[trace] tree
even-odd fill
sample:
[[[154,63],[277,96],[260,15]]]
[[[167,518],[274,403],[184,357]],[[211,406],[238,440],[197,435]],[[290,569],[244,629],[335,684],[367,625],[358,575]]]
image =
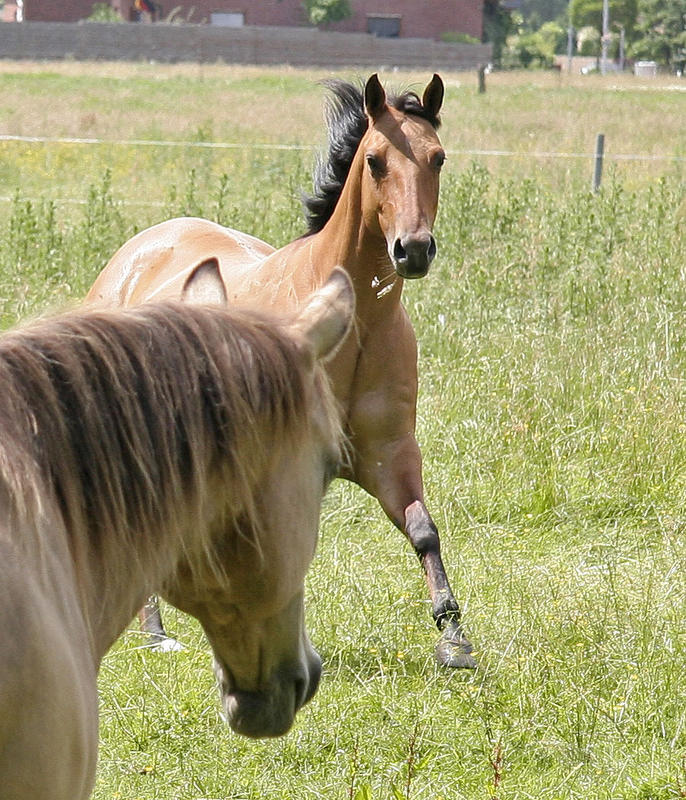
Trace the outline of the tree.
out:
[[[508,35],[515,30],[517,26],[513,22],[511,13],[500,0],[484,0],[483,13],[483,41],[493,43],[493,60],[496,65],[500,66],[503,51]]]
[[[533,67],[550,68],[553,64],[555,52],[538,32],[525,31],[523,33],[508,37],[505,64],[509,66],[529,68]]]
[[[503,67],[522,67],[529,68],[533,67],[548,68],[553,66],[555,54],[560,51],[560,47],[566,45],[566,31],[556,22],[546,22],[537,31],[531,31],[518,14],[513,14],[513,21],[518,27],[516,34],[508,36],[506,42],[507,46],[503,54]]]
[[[683,71],[686,66],[686,0],[640,0],[636,31],[637,37],[631,48],[632,57],[653,60],[679,70]]]
[[[351,16],[352,12],[348,0],[302,0],[302,4],[305,10],[307,18],[311,24],[316,25],[324,24],[341,20]]]
[[[532,29],[538,28],[544,23],[548,21],[560,21],[566,19],[567,8],[568,4],[567,0],[521,0],[520,12],[526,24]]]
[[[571,0],[569,8],[570,23],[577,29],[589,26],[595,27],[602,35],[602,24],[603,0]],[[634,28],[637,16],[637,0],[609,0],[609,14],[611,26],[619,25],[623,27],[629,37]],[[662,0],[656,0],[657,5]]]

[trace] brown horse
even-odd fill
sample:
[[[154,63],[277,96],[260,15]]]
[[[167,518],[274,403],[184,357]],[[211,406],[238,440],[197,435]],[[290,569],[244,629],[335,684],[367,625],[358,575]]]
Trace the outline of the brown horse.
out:
[[[352,279],[357,299],[355,330],[328,366],[336,395],[346,414],[346,427],[352,447],[352,458],[339,475],[354,481],[378,499],[389,518],[411,541],[424,567],[436,622],[443,633],[436,649],[439,662],[454,667],[473,667],[472,649],[461,628],[459,611],[441,560],[438,532],[424,504],[421,456],[415,436],[417,384],[417,350],[414,332],[401,300],[403,281],[425,276],[437,251],[432,229],[438,205],[439,175],[446,156],[436,133],[444,92],[442,80],[435,74],[420,98],[412,92],[389,98],[374,74],[361,90],[338,80],[329,84],[333,99],[328,108],[329,158],[317,165],[314,194],[305,202],[310,230],[301,238],[277,250],[258,239],[202,219],[184,218],[163,222],[136,235],[117,252],[99,276],[88,295],[88,302],[113,306],[131,305],[165,297],[212,300],[231,304],[268,306],[281,309],[296,307],[309,292],[324,283],[335,264],[342,264]],[[207,259],[217,259],[218,270],[207,269]]]
[[[127,310],[73,312],[0,337],[0,795],[5,800],[86,800],[92,788],[97,754],[97,671],[103,656],[154,586],[177,607],[198,617],[211,643],[225,712],[232,728],[248,736],[279,736],[289,728],[298,709],[316,692],[321,663],[305,634],[302,581],[315,549],[321,498],[339,463],[342,428],[337,406],[321,362],[345,337],[353,314],[354,292],[344,272],[339,270],[299,314],[288,319],[214,307],[168,303]]]

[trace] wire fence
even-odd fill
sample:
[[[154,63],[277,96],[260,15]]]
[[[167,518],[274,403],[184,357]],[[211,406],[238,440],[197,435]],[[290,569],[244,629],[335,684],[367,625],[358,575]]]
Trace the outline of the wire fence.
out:
[[[318,147],[314,145],[263,143],[184,141],[167,140],[111,139],[54,137],[24,136],[0,134],[0,141],[11,142],[46,144],[116,146],[139,147],[168,147],[228,150],[297,151],[306,152],[316,152]],[[465,155],[469,156],[568,159],[594,159],[597,154],[590,152],[584,153],[475,149],[450,149],[446,150],[449,155]],[[605,159],[620,161],[661,161],[686,162],[686,156],[658,154],[643,154],[611,153],[605,152]]]
[[[0,134],[0,142],[11,142],[32,144],[89,146],[175,148],[189,149],[282,152],[317,152],[320,148],[316,145],[240,142],[222,142],[128,139],[109,139],[65,137],[29,136]],[[446,153],[452,156],[505,158],[541,160],[584,160],[597,163],[599,156],[598,152],[573,152],[535,151],[495,149],[459,149],[447,148]],[[615,153],[604,151],[601,156],[605,161],[624,162],[643,162],[686,163],[686,156],[676,155],[656,154]],[[121,204],[126,206],[151,207],[165,207],[165,202],[125,200]],[[62,204],[83,205],[89,201],[66,198],[51,198],[51,201]],[[11,202],[15,197],[0,195],[0,202]]]

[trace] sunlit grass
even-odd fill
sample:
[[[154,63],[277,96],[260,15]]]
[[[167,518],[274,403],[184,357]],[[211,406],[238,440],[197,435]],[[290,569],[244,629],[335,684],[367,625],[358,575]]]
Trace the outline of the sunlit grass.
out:
[[[426,280],[406,284],[404,297],[420,341],[419,439],[423,449],[427,502],[442,533],[445,561],[477,652],[477,672],[445,674],[433,661],[434,631],[420,568],[410,548],[371,499],[350,484],[335,482],[324,504],[320,545],[307,581],[308,629],[325,662],[321,689],[284,739],[254,743],[229,733],[221,718],[206,644],[195,622],[165,607],[167,624],[187,648],[174,658],[144,650],[134,625],[104,659],[101,676],[101,755],[95,796],[98,800],[175,799],[473,800],[479,798],[670,800],[686,794],[686,494],[686,195],[680,163],[609,169],[602,192],[591,195],[588,165],[575,167],[559,186],[532,160],[496,164],[453,155],[447,164],[436,231],[440,255]],[[222,155],[197,149],[51,146],[2,143],[0,168],[5,214],[0,242],[0,317],[4,326],[38,311],[78,301],[113,251],[138,228],[175,214],[201,214],[281,244],[302,233],[298,193],[309,182],[310,153],[241,151]],[[683,138],[663,134],[651,115],[660,113],[672,132],[676,94],[628,86],[631,96],[600,83],[493,75],[486,100],[477,97],[465,76],[452,76],[442,137],[452,147],[529,145],[532,150],[582,146],[582,138],[554,141],[561,127],[546,135],[545,115],[601,92],[614,128],[613,147],[673,153],[683,147]],[[310,83],[316,74],[289,73],[286,83],[270,72],[171,68],[150,79],[137,67],[116,67],[119,82],[139,78],[149,95],[165,83],[148,116],[141,104],[129,132],[112,123],[118,84],[107,94],[103,67],[89,73],[105,103],[106,123],[90,98],[97,134],[174,136],[158,111],[184,86],[182,133],[203,141],[229,134],[224,115],[248,116],[247,102],[265,110],[280,92],[310,115],[255,117],[254,141],[322,141],[320,90]],[[74,64],[54,66],[58,81],[31,66],[20,80],[43,79],[71,110],[62,129],[71,133],[85,78]],[[509,92],[542,117],[525,141],[521,118],[497,125]],[[20,103],[3,124],[19,119],[30,102]],[[629,106],[646,126],[626,124]]]

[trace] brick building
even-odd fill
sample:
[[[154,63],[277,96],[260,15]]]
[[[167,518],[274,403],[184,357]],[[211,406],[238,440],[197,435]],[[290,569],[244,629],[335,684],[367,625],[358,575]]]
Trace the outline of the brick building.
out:
[[[446,34],[466,34],[480,40],[483,32],[483,0],[349,0],[353,14],[347,20],[325,26],[327,30],[345,32],[372,33],[380,36],[403,37],[416,37],[437,40]],[[253,26],[276,26],[305,27],[309,26],[300,0],[154,0],[159,11],[157,16],[163,20],[173,11],[177,20],[234,27]],[[23,19],[29,21],[58,22],[75,22],[89,17],[95,0],[23,0]],[[137,10],[135,0],[108,0],[108,4],[118,11],[125,20],[150,20],[150,16]],[[18,4],[5,2],[6,11]]]
[[[477,0],[383,0],[349,0],[352,13],[350,18],[326,26],[326,30],[365,33],[374,33],[378,35],[440,39],[443,33],[464,33],[481,40],[483,25],[483,0]],[[243,25],[275,25],[298,26],[308,25],[301,0],[207,0],[182,0],[183,6],[192,10],[196,21],[210,21],[216,24]]]
[[[4,2],[3,17],[5,21],[14,21],[18,10],[20,19],[23,14],[23,20],[30,21],[59,22],[76,22],[89,16],[95,0],[23,0],[23,2]]]

